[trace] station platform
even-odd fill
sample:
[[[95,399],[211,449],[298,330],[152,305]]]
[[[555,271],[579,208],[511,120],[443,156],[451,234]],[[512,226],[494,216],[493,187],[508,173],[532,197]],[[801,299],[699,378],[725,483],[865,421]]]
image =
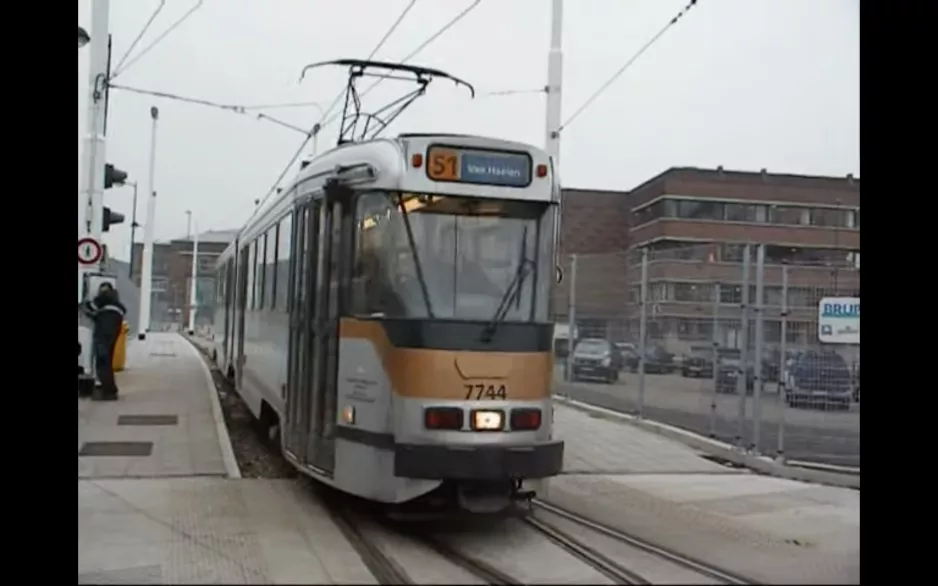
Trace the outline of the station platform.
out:
[[[205,584],[228,583],[375,583],[371,573],[303,483],[290,480],[241,479],[238,473],[210,374],[196,349],[181,336],[173,333],[151,333],[145,341],[129,341],[125,371],[116,375],[121,397],[115,403],[79,400],[78,547],[78,583],[188,583]]]

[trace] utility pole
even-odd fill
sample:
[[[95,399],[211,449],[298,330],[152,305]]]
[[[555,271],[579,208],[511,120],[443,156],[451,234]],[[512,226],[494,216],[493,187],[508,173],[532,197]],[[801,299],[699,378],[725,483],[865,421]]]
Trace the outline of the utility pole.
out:
[[[563,29],[563,0],[552,0],[552,10],[550,44],[548,59],[548,78],[545,90],[547,95],[546,104],[545,133],[545,149],[553,161],[554,173],[558,173],[560,154],[560,128],[562,121],[562,97],[563,63],[562,43]]]
[[[90,236],[101,245],[104,181],[106,155],[105,142],[106,98],[108,82],[109,0],[92,0],[92,24],[89,44],[89,92],[86,134],[82,150],[84,175],[82,191],[85,199],[85,217],[80,235]],[[84,268],[88,272],[100,272],[100,260]],[[83,281],[79,278],[79,288]]]
[[[148,185],[148,194],[147,217],[144,229],[144,245],[142,253],[141,267],[140,308],[138,332],[138,339],[144,340],[150,326],[154,234],[155,226],[156,198],[157,194],[154,181],[158,114],[158,108],[154,106],[150,110],[152,122]]]
[[[136,229],[139,225],[136,219],[137,206],[138,188],[137,182],[127,182],[126,184],[133,186],[132,211],[130,249],[128,276],[132,280],[134,263],[134,251],[135,235]]]
[[[194,336],[195,326],[195,320],[198,303],[197,302],[197,288],[198,266],[198,229],[196,224],[195,231],[192,237],[193,246],[192,251],[191,283],[190,288],[190,296],[188,322],[188,333]],[[191,211],[187,211],[187,216],[191,222]]]

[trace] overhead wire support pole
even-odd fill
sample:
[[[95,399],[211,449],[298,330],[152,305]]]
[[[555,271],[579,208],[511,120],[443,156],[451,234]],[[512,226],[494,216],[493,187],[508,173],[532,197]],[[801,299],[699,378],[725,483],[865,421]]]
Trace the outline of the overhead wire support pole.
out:
[[[89,45],[89,91],[86,136],[83,148],[84,165],[83,192],[85,196],[85,215],[82,232],[101,243],[103,228],[102,222],[104,181],[106,156],[105,132],[105,108],[108,71],[109,15],[109,0],[92,0],[92,27]],[[84,269],[91,272],[98,272],[100,268],[100,259]]]
[[[155,229],[156,199],[157,195],[155,188],[155,170],[157,135],[157,127],[159,111],[156,107],[151,107],[150,111],[152,123],[148,185],[148,199],[146,223],[144,227],[144,244],[141,259],[141,279],[139,311],[138,339],[144,340],[150,326],[153,256]]]
[[[558,172],[560,157],[560,128],[562,120],[562,97],[563,63],[562,41],[563,33],[563,0],[552,0],[552,11],[550,45],[548,55],[548,70],[546,90],[545,141],[545,149],[552,160],[555,176]]]
[[[187,328],[189,335],[194,335],[195,331],[196,318],[196,314],[198,306],[197,297],[198,259],[199,249],[198,247],[199,241],[197,220],[193,225],[194,230],[192,238],[193,245],[192,252],[191,280],[189,296],[188,319],[188,326]]]

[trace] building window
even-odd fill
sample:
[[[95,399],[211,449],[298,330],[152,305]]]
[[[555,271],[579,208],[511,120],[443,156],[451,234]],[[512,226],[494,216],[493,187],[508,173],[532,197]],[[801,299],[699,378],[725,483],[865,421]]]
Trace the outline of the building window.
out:
[[[854,221],[854,211],[850,210],[827,208],[815,208],[811,210],[811,225],[825,227],[852,228]]]
[[[720,303],[727,304],[738,304],[742,302],[742,290],[741,286],[723,285],[720,289]]]
[[[719,202],[709,201],[679,200],[677,208],[679,218],[705,220],[712,220],[716,221],[723,220],[725,204]]]
[[[682,302],[708,302],[712,301],[712,286],[706,284],[688,283],[673,283],[674,300]]]
[[[761,212],[762,222],[765,218],[765,213],[764,206],[734,203],[729,203],[725,205],[725,220],[736,222],[758,222],[760,217],[759,208],[762,208]]]
[[[810,225],[811,211],[809,208],[784,206],[770,206],[769,211],[769,221],[774,224],[789,225]]]

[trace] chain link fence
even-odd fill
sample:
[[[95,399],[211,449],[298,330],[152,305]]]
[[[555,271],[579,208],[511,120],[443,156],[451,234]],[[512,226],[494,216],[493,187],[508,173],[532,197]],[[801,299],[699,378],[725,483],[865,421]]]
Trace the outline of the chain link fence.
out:
[[[563,260],[564,279],[554,294],[556,373],[558,391],[570,397],[691,430],[761,454],[847,467],[859,467],[859,268],[847,257],[785,264],[770,247],[755,245],[700,244],[592,255],[573,255]],[[572,353],[570,339],[578,340],[583,349]],[[825,299],[831,314],[819,319]]]

